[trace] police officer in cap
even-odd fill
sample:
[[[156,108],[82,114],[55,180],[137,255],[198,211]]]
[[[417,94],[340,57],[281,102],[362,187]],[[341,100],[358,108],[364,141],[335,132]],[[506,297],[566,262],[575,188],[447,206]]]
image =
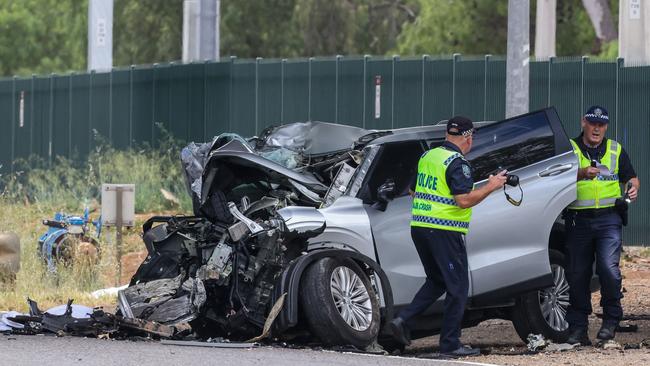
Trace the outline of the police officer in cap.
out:
[[[623,314],[620,300],[623,296],[621,292],[622,279],[619,264],[622,245],[622,218],[616,205],[626,204],[620,199],[624,196],[631,201],[636,200],[640,184],[627,154],[620,144],[613,140],[605,138],[609,120],[607,110],[600,106],[591,106],[581,120],[582,134],[571,141],[575,152],[579,159],[579,168],[577,176],[577,199],[568,208],[568,236],[567,240],[568,266],[567,278],[570,286],[570,302],[567,315],[570,331],[568,343],[587,345],[591,344],[588,335],[588,315],[592,312],[590,288],[594,258],[601,288],[601,305],[603,309],[603,323],[596,337],[601,340],[614,339],[616,329]]]
[[[441,295],[446,294],[444,305],[443,323],[440,335],[440,354],[449,357],[461,357],[479,355],[479,350],[463,346],[460,341],[462,320],[468,295],[468,270],[465,238],[470,224],[471,208],[483,200],[492,192],[502,187],[506,181],[505,170],[489,178],[487,183],[474,191],[470,164],[464,157],[470,150],[472,146],[474,128],[471,120],[461,116],[455,116],[448,121],[446,140],[441,146],[428,151],[419,159],[417,179],[413,188],[414,194],[412,210],[411,235],[426,274],[426,280],[415,296],[411,303],[392,320],[390,326],[395,339],[404,344],[410,344],[409,330],[406,323],[432,305]]]

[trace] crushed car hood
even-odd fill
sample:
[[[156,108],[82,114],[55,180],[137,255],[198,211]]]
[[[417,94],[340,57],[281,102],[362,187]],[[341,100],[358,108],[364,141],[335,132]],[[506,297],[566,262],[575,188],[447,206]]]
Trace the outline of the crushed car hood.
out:
[[[351,126],[322,122],[311,121],[309,122],[298,122],[269,128],[262,132],[261,136],[258,143],[258,149],[263,147],[270,148],[284,148],[312,156],[324,155],[347,150],[360,138],[372,132],[373,131]]]
[[[254,153],[241,151],[217,150],[210,155],[203,172],[203,186],[201,195],[202,199],[201,203],[205,203],[210,191],[215,189],[223,191],[228,191],[245,180],[266,180],[271,183],[291,185],[292,180],[318,193],[323,193],[329,188],[316,179],[313,175],[306,173],[299,173]]]

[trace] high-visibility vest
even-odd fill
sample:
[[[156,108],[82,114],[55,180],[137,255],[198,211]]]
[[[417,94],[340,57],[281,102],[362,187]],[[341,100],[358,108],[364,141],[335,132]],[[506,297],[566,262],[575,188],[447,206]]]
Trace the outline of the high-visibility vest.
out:
[[[608,167],[608,174],[600,174],[596,177],[592,179],[585,179],[577,181],[577,199],[569,205],[570,209],[576,210],[613,207],[617,198],[621,198],[621,189],[618,174],[619,166],[618,162],[621,151],[621,145],[614,140],[608,139],[607,141],[606,152],[600,160],[600,164]],[[571,140],[575,153],[579,159],[579,168],[589,167],[591,163],[590,159],[585,156],[575,141]]]
[[[463,158],[462,154],[439,147],[426,152],[419,160],[415,194],[413,201],[411,226],[431,228],[461,232],[466,234],[468,231],[472,210],[471,208],[459,208],[446,182],[446,171],[450,163],[457,158]]]

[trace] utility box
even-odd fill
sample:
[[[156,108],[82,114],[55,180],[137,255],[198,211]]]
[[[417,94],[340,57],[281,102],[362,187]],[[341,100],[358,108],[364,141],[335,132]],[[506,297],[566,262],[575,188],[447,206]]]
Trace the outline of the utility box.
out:
[[[102,226],[108,226],[133,227],[135,224],[135,184],[102,184],[101,193],[101,204]]]

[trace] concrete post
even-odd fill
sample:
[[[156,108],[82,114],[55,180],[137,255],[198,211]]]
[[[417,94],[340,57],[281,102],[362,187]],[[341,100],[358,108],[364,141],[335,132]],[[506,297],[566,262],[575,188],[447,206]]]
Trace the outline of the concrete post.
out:
[[[547,60],[551,57],[556,57],[556,10],[557,0],[537,0],[536,17],[535,44],[535,56],[537,60]]]
[[[194,61],[218,60],[220,55],[219,48],[219,43],[220,39],[219,32],[220,4],[220,0],[184,0],[183,7],[183,62],[186,63]]]
[[[94,70],[101,71],[107,71],[112,69],[112,50],[113,6],[113,0],[89,0],[88,7],[88,43],[87,66],[88,71]]]
[[[650,48],[647,44],[650,39],[650,7],[648,3],[640,0],[620,0],[619,7],[619,57],[624,59],[624,65],[647,63],[650,61]]]
[[[529,106],[529,56],[530,52],[529,31],[529,25],[530,5],[529,0],[509,0],[508,9],[507,63],[506,88],[506,118],[514,116],[528,112]]]

